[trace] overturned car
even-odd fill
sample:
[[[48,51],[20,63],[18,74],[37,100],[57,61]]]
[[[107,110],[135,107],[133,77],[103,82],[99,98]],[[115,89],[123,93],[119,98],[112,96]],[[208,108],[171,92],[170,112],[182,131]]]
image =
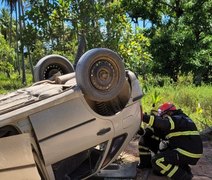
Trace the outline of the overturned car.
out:
[[[75,69],[67,59],[58,55],[50,55],[43,58],[38,62],[35,68],[35,78],[37,82],[30,86],[5,95],[0,95],[0,179],[14,179],[18,180],[27,179],[61,180],[70,179],[87,179],[106,167],[115,160],[128,144],[139,128],[141,116],[140,100],[142,96],[138,81],[134,73],[128,70],[125,70],[123,60],[114,52],[105,48],[96,48],[88,51],[82,55],[77,64]]]

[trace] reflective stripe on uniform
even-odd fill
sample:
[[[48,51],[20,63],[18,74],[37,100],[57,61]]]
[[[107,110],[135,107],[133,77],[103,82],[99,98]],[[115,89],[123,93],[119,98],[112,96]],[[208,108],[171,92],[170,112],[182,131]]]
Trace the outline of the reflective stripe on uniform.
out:
[[[167,176],[171,178],[176,172],[177,171],[179,167],[178,166],[174,166],[174,167]]]
[[[199,132],[197,131],[183,131],[179,132],[175,132],[171,133],[166,136],[166,139],[168,139],[172,137],[181,136],[194,135],[199,135]]]
[[[180,148],[175,149],[181,154],[187,156],[187,157],[196,158],[201,158],[202,156],[202,154],[195,154],[187,151]]]
[[[160,174],[163,174],[169,170],[171,170],[169,169],[173,166],[171,164],[165,165],[161,162],[164,162],[164,157],[161,158],[156,160],[156,165],[158,166],[163,170],[159,171],[162,173]]]
[[[139,146],[139,149],[149,150],[149,148],[143,146]]]
[[[153,117],[151,114],[150,119],[148,124],[151,126],[153,125],[154,121],[154,115]]]
[[[151,152],[139,152],[140,155],[151,155]]]
[[[171,124],[170,130],[172,130],[176,127],[175,126],[174,122],[170,116],[167,116],[168,120],[169,118],[170,126]]]
[[[159,141],[160,139],[160,138],[154,135],[152,135],[151,138]]]

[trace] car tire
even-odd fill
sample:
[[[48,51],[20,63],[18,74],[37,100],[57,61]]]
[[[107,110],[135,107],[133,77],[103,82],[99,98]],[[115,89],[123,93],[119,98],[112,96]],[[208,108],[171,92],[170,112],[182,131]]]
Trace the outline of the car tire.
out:
[[[84,94],[87,98],[94,101],[103,102],[111,100],[117,96],[121,90],[123,86],[125,79],[125,71],[124,64],[122,60],[118,54],[109,49],[103,48],[96,48],[88,51],[82,55],[77,64],[76,69],[76,77],[77,83],[80,88]]]
[[[69,60],[62,56],[58,55],[48,55],[39,60],[34,69],[34,76],[35,82],[48,79],[52,79],[50,78],[54,76],[53,75],[59,72],[62,75],[67,74],[73,72],[74,72],[74,70],[73,66]]]

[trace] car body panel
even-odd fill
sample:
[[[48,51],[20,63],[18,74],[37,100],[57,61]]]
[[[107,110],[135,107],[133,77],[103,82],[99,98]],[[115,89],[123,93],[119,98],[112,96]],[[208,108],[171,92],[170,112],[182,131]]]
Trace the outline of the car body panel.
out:
[[[40,178],[39,174],[36,167],[31,148],[30,135],[25,133],[26,134],[21,134],[19,135],[2,138],[0,140],[0,170],[0,179],[9,180],[13,179],[18,180],[28,179],[33,180],[39,180]]]
[[[90,148],[95,145],[108,140],[112,138],[114,133],[113,127],[111,122],[109,121],[98,119],[90,119],[81,124],[65,129],[59,133],[50,136],[46,138],[39,141],[38,140],[44,159],[46,165],[52,164],[62,159],[64,159],[68,157],[78,153],[80,148],[80,152]],[[98,132],[105,127],[110,128],[110,131],[104,135],[98,136],[97,135]]]

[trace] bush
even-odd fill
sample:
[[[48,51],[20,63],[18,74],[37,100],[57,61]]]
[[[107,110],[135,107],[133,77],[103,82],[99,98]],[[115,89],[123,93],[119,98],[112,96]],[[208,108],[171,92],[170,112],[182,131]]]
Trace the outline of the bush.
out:
[[[22,84],[20,75],[18,73],[14,73],[10,75],[12,76],[9,78],[3,73],[0,73],[0,94],[5,94],[12,91],[25,87]],[[27,83],[28,85],[32,84],[32,77],[31,73],[28,72],[26,76],[27,78]]]
[[[4,39],[3,35],[0,34],[0,72],[5,72],[9,78],[10,76],[10,74],[13,69],[13,68],[15,53],[14,49],[9,46],[8,42]]]

